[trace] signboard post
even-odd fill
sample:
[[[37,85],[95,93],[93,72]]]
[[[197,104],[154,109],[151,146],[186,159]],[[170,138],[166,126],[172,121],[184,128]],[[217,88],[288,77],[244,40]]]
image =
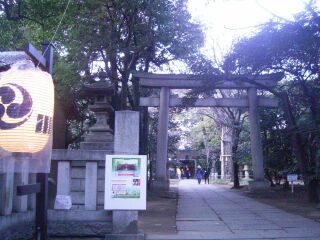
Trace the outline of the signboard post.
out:
[[[106,155],[105,174],[105,202],[104,209],[109,210],[146,210],[146,181],[147,157],[144,155]]]
[[[139,112],[133,111],[124,111],[115,111],[114,150],[114,155],[109,157],[106,167],[107,171],[105,176],[109,185],[106,189],[107,194],[105,200],[105,209],[114,209],[112,212],[112,232],[106,235],[106,240],[120,239],[125,240],[130,239],[141,240],[145,239],[144,233],[138,229],[138,210],[145,209],[146,173],[146,156],[139,156]],[[123,181],[123,185],[113,181],[115,193],[112,192],[111,180],[114,181]],[[120,210],[122,203],[124,209],[130,209],[128,210]],[[112,161],[114,165],[112,169]],[[129,197],[131,198],[125,198],[125,196]]]
[[[295,192],[294,191],[293,186],[293,182],[298,180],[298,175],[296,174],[288,174],[287,177],[287,181],[291,183],[291,193]]]

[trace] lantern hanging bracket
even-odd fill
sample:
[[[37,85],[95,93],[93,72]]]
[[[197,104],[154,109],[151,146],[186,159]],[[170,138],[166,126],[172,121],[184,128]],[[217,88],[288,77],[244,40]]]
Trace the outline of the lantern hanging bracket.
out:
[[[35,65],[39,65],[40,68],[46,71],[47,69],[47,63],[46,59],[32,44],[28,43],[26,43],[24,47],[24,50],[26,53],[32,60],[35,64]]]

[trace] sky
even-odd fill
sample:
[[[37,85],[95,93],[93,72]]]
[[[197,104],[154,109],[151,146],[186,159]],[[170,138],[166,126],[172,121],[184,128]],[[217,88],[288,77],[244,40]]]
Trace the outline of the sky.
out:
[[[192,16],[193,20],[203,24],[206,37],[206,43],[203,51],[207,56],[212,57],[217,56],[220,60],[224,54],[226,54],[232,45],[232,43],[243,36],[247,35],[255,29],[254,26],[265,23],[275,15],[276,15],[289,20],[293,20],[293,15],[303,10],[305,5],[308,0],[189,0],[188,9]],[[320,7],[320,0],[316,0],[319,7]]]

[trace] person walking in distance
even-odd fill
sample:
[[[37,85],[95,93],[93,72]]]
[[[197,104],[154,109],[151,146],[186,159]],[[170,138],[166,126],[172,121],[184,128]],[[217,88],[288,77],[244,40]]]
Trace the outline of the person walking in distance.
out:
[[[176,174],[178,179],[180,180],[181,178],[181,171],[179,167],[177,167],[176,170]]]
[[[185,176],[188,180],[190,177],[190,171],[188,165],[185,165],[183,168],[184,178]]]
[[[186,168],[186,176],[188,180],[190,177],[190,170],[188,166]]]
[[[198,184],[200,184],[203,176],[203,172],[200,165],[198,165],[196,173],[196,177],[198,181]]]
[[[205,184],[208,183],[209,185],[209,181],[210,171],[211,170],[207,169],[204,171],[204,176]]]

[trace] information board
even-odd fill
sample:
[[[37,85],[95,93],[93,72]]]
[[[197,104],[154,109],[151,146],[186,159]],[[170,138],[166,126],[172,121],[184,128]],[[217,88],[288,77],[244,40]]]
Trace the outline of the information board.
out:
[[[298,175],[296,174],[288,174],[287,177],[288,182],[293,182],[298,180]]]
[[[105,174],[105,188],[104,209],[109,210],[146,210],[146,193],[147,159],[146,155],[106,155]]]

